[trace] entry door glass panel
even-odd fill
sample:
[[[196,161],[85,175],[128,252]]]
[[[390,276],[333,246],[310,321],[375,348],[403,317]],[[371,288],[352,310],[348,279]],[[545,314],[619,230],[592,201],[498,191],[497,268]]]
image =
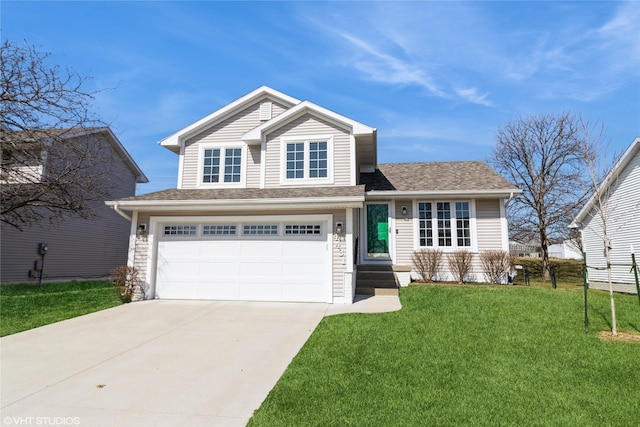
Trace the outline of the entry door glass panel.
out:
[[[367,256],[371,258],[389,258],[389,239],[388,208],[388,204],[367,204]]]

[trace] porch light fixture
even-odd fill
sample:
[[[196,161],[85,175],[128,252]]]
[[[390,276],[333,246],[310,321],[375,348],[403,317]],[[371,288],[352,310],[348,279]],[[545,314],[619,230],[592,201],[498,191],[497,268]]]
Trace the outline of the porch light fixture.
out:
[[[403,215],[407,215],[407,208],[406,206],[402,206],[401,209],[402,216]]]
[[[335,230],[336,234],[342,234],[343,232],[343,223],[341,222],[336,222],[336,225]]]
[[[137,235],[140,236],[144,236],[146,233],[146,228],[147,228],[146,224],[139,224],[137,228]]]

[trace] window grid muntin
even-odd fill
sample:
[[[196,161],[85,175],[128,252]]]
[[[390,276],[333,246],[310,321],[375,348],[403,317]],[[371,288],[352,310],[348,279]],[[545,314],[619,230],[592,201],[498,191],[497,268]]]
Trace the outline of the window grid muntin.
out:
[[[203,174],[202,183],[215,183],[219,182],[220,164],[220,149],[205,149],[203,159]]]
[[[285,224],[285,235],[321,235],[321,226],[318,224]]]
[[[237,235],[237,225],[221,225],[215,224],[217,225],[203,225],[203,235]]]
[[[197,225],[165,225],[164,228],[164,236],[177,235],[197,235]]]
[[[309,144],[309,178],[326,178],[328,175],[328,146],[327,141],[311,141]]]
[[[438,245],[441,247],[447,247],[452,246],[451,223],[451,208],[449,202],[437,202],[437,214],[438,236]]]
[[[224,179],[224,183],[237,183],[241,181],[242,148],[226,148],[225,151]]]
[[[432,204],[429,202],[419,202],[419,230],[420,246],[433,246],[433,239],[432,216]]]
[[[457,240],[457,247],[471,247],[470,211],[469,202],[456,202],[456,218]]]
[[[304,178],[304,148],[305,144],[302,142],[295,143],[286,143],[286,179],[300,179]]]
[[[278,225],[274,224],[248,224],[243,226],[243,235],[278,235]]]

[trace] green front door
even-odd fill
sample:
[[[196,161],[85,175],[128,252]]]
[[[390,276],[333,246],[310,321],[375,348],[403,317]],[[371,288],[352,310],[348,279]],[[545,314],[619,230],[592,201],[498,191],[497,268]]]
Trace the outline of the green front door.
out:
[[[367,242],[367,258],[389,258],[389,243],[388,204],[368,204],[366,208]]]

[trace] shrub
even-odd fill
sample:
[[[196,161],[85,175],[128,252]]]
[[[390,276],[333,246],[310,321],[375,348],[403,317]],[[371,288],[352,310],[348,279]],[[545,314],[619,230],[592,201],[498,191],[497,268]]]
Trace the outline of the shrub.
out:
[[[447,254],[447,259],[449,264],[449,268],[454,276],[455,279],[460,283],[464,283],[466,277],[471,269],[471,264],[473,256],[473,253],[467,250],[461,250],[453,252]]]
[[[424,281],[429,282],[434,281],[441,268],[442,262],[443,251],[439,249],[424,249],[416,251],[412,254],[412,261],[414,266]]]
[[[118,290],[119,295],[123,302],[127,303],[132,301],[136,293],[142,291],[141,287],[141,283],[138,276],[139,274],[138,270],[134,267],[130,267],[126,265],[122,265],[112,270],[111,275],[114,285]]]
[[[502,278],[508,274],[511,268],[512,260],[508,253],[509,252],[498,250],[488,250],[480,253],[480,257],[482,268],[486,278],[490,283],[499,284],[502,282]]]

